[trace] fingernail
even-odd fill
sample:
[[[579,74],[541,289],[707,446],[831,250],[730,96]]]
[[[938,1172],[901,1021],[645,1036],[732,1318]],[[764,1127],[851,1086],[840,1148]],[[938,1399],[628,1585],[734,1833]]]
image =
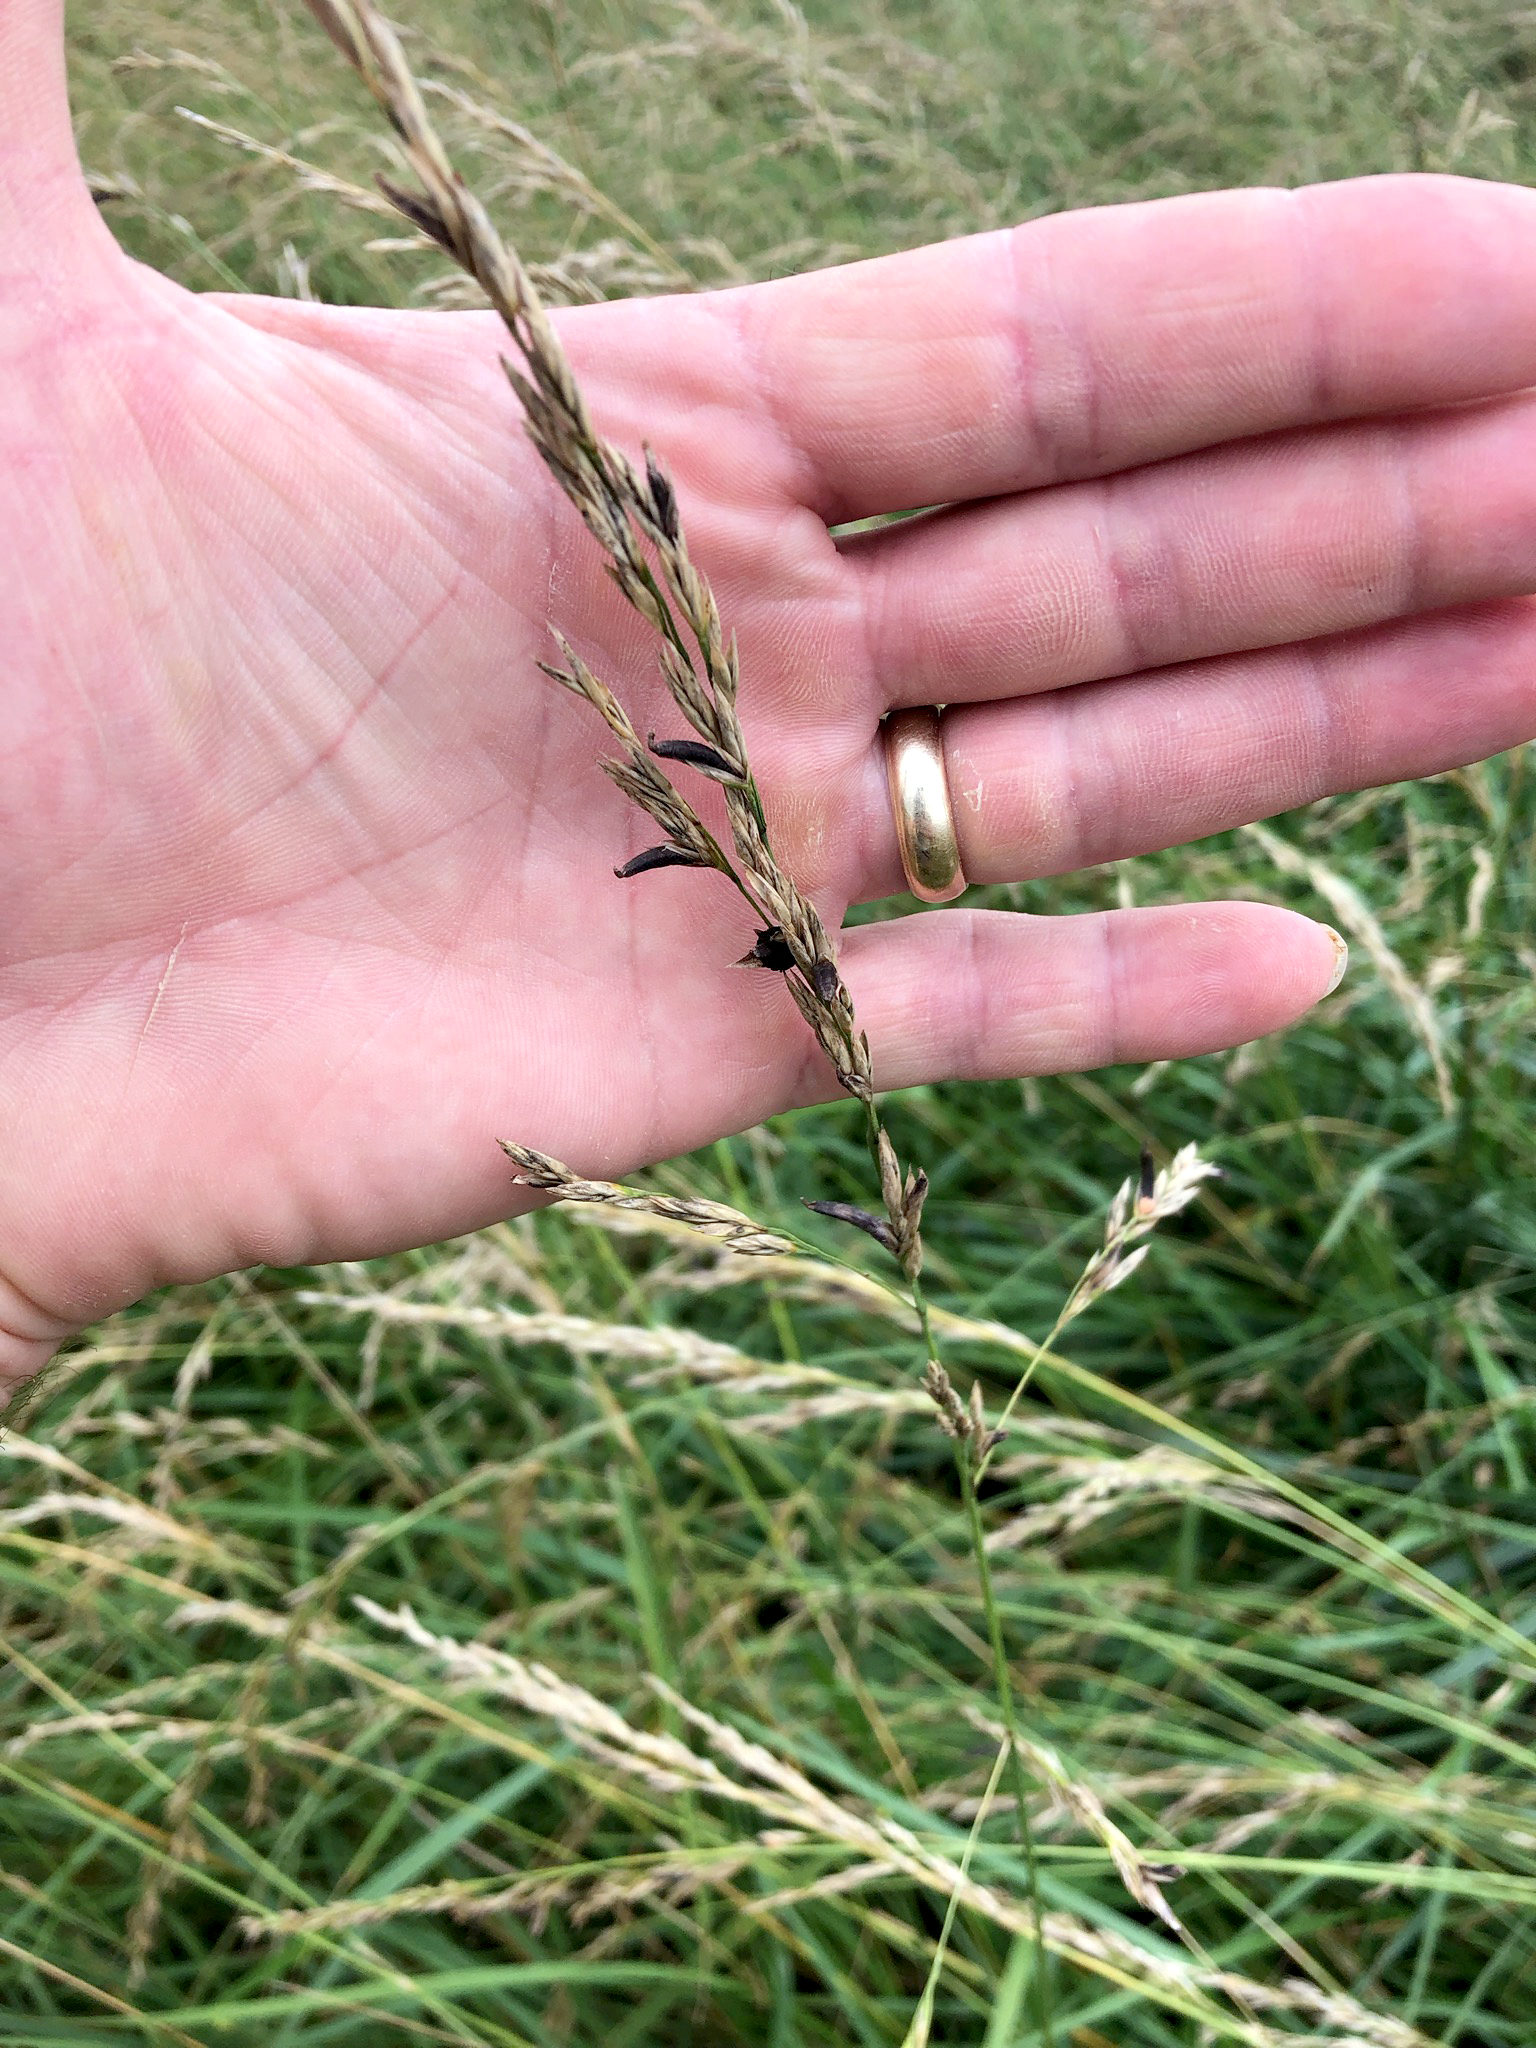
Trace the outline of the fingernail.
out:
[[[1335,991],[1340,985],[1347,970],[1349,959],[1349,947],[1339,932],[1330,926],[1323,926],[1334,947],[1336,956],[1334,969],[1330,980],[1323,993],[1325,997]]]

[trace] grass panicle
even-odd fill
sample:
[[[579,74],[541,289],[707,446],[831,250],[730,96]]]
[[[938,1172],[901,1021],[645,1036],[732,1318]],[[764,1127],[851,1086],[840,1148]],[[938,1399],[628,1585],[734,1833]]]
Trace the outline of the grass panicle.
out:
[[[422,187],[415,192],[381,179],[386,197],[477,280],[513,338],[521,363],[505,365],[533,444],[605,555],[608,573],[623,596],[660,637],[660,669],[675,706],[698,738],[647,741],[647,757],[613,692],[562,642],[568,666],[550,676],[595,707],[626,753],[604,766],[617,787],[661,827],[667,839],[619,871],[629,877],[657,865],[713,866],[725,873],[765,920],[752,959],[778,969],[843,1088],[863,1105],[886,1213],[883,1220],[852,1204],[811,1203],[820,1213],[862,1229],[892,1254],[913,1290],[929,1355],[926,1368],[942,1426],[955,1438],[992,1648],[993,1673],[1006,1729],[1035,1924],[1041,1917],[1014,1700],[970,1471],[1002,1435],[985,1431],[976,1408],[966,1431],[950,1420],[941,1395],[948,1386],[920,1284],[926,1173],[902,1168],[877,1104],[870,1052],[819,913],[775,857],[738,710],[739,668],[735,639],[727,640],[714,593],[687,550],[675,486],[649,447],[642,471],[597,432],[565,353],[526,270],[450,163],[395,33],[370,0],[312,0],[313,10],[390,118]],[[691,766],[721,787],[735,858],[730,862],[661,769],[658,760]],[[542,1161],[544,1189],[570,1197],[625,1202],[620,1190],[569,1179],[565,1168]],[[1041,1971],[1039,1997],[1046,2048],[1054,2048],[1047,1975]]]
[[[834,945],[816,908],[775,857],[738,710],[739,666],[735,638],[728,638],[710,585],[689,554],[675,489],[664,467],[648,448],[642,468],[598,433],[560,341],[524,265],[451,165],[396,34],[370,0],[314,0],[314,12],[386,112],[421,187],[413,192],[381,180],[387,198],[475,278],[507,328],[518,357],[506,367],[534,445],[607,559],[607,570],[621,594],[659,635],[659,666],[672,700],[696,739],[650,739],[645,751],[612,692],[562,643],[567,665],[554,678],[593,704],[625,749],[625,758],[607,766],[614,783],[662,828],[666,845],[687,864],[716,867],[735,883],[785,954],[784,981],[844,1088],[866,1106],[872,1147],[881,1147],[869,1047],[838,969]],[[655,761],[674,760],[702,772],[721,787],[734,855],[729,860]],[[893,1243],[906,1262],[920,1261],[915,1217],[922,1206],[881,1152],[879,1160]]]

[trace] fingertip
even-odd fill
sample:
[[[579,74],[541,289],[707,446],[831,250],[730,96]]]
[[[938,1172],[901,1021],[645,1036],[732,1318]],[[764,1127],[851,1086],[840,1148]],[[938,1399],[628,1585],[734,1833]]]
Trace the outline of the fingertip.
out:
[[[1342,939],[1327,926],[1301,913],[1272,904],[1232,899],[1107,913],[1119,989],[1115,1058],[1191,1057],[1243,1044],[1291,1026],[1336,986],[1348,954]]]
[[[1348,968],[1350,955],[1348,944],[1336,929],[1328,925],[1318,925],[1329,941],[1333,957],[1329,978],[1322,992],[1322,998],[1331,995],[1341,985]]]
[[[1267,945],[1273,966],[1273,995],[1289,1012],[1269,1028],[1278,1028],[1301,1016],[1339,988],[1349,965],[1349,945],[1333,926],[1300,913],[1269,906],[1247,906],[1262,913],[1271,929],[1254,932],[1254,942]]]

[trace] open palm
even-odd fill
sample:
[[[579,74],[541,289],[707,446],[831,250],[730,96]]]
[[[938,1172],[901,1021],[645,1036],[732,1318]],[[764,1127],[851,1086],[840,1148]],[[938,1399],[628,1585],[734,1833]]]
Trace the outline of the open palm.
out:
[[[459,1232],[514,1207],[498,1133],[606,1173],[674,1152],[831,1090],[831,1077],[775,977],[731,968],[753,935],[732,892],[687,871],[614,879],[645,829],[595,769],[595,721],[535,672],[556,622],[649,725],[672,730],[645,638],[519,431],[491,320],[194,297],[121,257],[84,193],[67,133],[58,0],[0,4],[0,547],[0,1375],[32,1371],[63,1335],[156,1284],[252,1263],[362,1255]],[[1450,767],[1536,733],[1536,403],[1536,198],[1510,188],[1392,178],[1307,192],[1230,194],[1058,218],[881,262],[745,290],[571,312],[561,328],[602,427],[631,449],[648,437],[674,470],[691,543],[742,642],[744,719],[781,855],[829,916],[901,885],[876,736],[890,705],[947,701],[950,771],[972,880],[1033,876],[1175,843],[1339,789]],[[1272,907],[1228,903],[1046,921],[959,909],[849,933],[843,961],[884,1085],[1188,1054],[1285,1024],[1328,987],[1337,953],[1325,930]],[[944,515],[838,546],[828,523],[941,502]]]

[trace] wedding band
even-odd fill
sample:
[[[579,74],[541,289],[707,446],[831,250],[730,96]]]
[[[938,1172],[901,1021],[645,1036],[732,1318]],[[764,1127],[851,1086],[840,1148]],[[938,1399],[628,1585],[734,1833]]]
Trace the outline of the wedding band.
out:
[[[883,731],[888,783],[902,867],[908,890],[925,903],[950,902],[966,888],[945,766],[939,710],[934,706],[893,712],[884,720]]]

